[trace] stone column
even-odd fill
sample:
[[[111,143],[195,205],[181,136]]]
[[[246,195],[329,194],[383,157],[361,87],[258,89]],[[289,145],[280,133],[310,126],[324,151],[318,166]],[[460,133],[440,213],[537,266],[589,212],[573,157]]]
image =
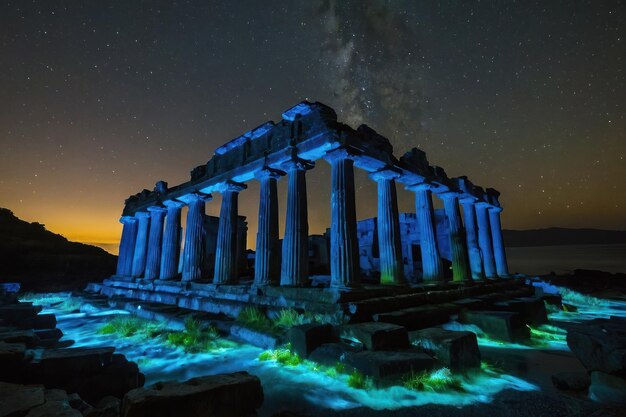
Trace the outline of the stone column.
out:
[[[377,224],[380,266],[380,284],[406,284],[404,273],[402,259],[402,251],[396,185],[395,180],[400,174],[396,172],[388,169],[375,172],[369,175],[377,183],[378,199]]]
[[[473,198],[464,198],[459,201],[463,206],[466,234],[466,239],[468,251],[470,267],[473,280],[484,280],[485,276],[482,261],[481,253],[478,242],[477,229],[477,224],[475,208],[475,204],[476,200]]]
[[[214,284],[238,283],[237,252],[238,220],[238,196],[240,191],[246,188],[245,184],[228,181],[223,188],[216,247],[215,265]]]
[[[167,208],[167,212],[164,232],[163,236],[161,260],[159,279],[168,280],[174,278],[178,275],[178,265],[180,253],[181,210],[184,205],[181,201],[169,200],[163,203]]]
[[[475,205],[476,209],[476,214],[478,226],[478,239],[483,261],[483,265],[486,277],[492,279],[497,277],[493,253],[489,220],[487,212],[490,205],[484,202],[480,202]]]
[[[493,247],[497,275],[501,277],[506,277],[510,276],[508,268],[501,226],[500,214],[503,209],[500,207],[493,206],[488,209]]]
[[[148,208],[150,215],[150,229],[148,243],[148,248],[146,264],[144,277],[147,279],[158,279],[160,271],[161,251],[162,247],[163,225],[166,212],[165,208],[158,206],[153,206]]]
[[[444,281],[444,276],[442,263],[439,255],[439,251],[436,238],[436,230],[434,220],[434,214],[431,191],[431,186],[424,183],[418,184],[406,188],[415,191],[416,195],[416,214],[418,226],[420,234],[420,247],[422,259],[423,279],[423,283],[435,283]]]
[[[211,196],[199,193],[192,193],[184,197],[188,207],[187,213],[181,271],[182,275],[182,281],[199,281],[202,277],[203,244],[204,234],[205,201],[210,201]]]
[[[145,269],[147,253],[148,235],[150,220],[150,214],[146,212],[135,212],[135,217],[138,221],[138,229],[134,253],[132,269],[132,277],[142,277],[144,273]]]
[[[448,220],[450,244],[452,259],[453,281],[463,281],[471,279],[471,274],[469,269],[468,252],[466,245],[466,238],[462,223],[460,214],[458,194],[454,192],[446,192],[438,195],[443,200],[445,212]]]
[[[360,282],[360,276],[356,216],[354,174],[353,166],[354,162],[348,152],[344,149],[338,149],[326,154],[325,159],[331,163],[331,222],[330,241],[331,287],[338,288],[349,288],[358,286]]]
[[[306,181],[305,172],[313,167],[312,163],[293,157],[295,158],[283,165],[288,174],[288,188],[285,227],[285,232],[282,245],[282,256],[280,286],[303,286],[307,284],[308,276],[308,222],[307,199]]]
[[[277,188],[277,179],[286,173],[281,171],[269,168],[265,168],[257,174],[257,178],[260,182],[260,194],[257,237],[256,243],[255,272],[254,282],[256,285],[277,284],[280,282],[280,254],[278,253],[279,245],[278,205]]]
[[[131,276],[132,270],[132,265],[137,229],[137,220],[131,216],[121,216],[120,221],[123,225],[122,233],[118,255],[118,261],[116,275],[123,276]]]

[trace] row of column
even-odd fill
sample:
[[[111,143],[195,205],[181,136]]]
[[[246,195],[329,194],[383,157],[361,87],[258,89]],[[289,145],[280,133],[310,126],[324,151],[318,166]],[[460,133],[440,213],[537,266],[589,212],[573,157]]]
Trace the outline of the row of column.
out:
[[[305,172],[313,167],[313,163],[295,157],[281,167],[284,171],[265,167],[256,175],[260,185],[260,195],[255,266],[255,284],[262,285],[303,286],[308,280],[308,217]],[[454,281],[475,280],[508,276],[508,272],[500,222],[501,208],[467,198],[459,199],[459,194],[452,192],[440,193],[448,222]],[[167,200],[162,207],[150,207],[148,211],[122,217],[123,228],[117,274],[150,279],[172,279],[178,275],[181,234],[181,210],[185,203]],[[351,288],[359,285],[359,261],[355,198],[353,156],[345,149],[337,149],[324,156],[331,166],[331,221],[330,250],[331,288]],[[405,283],[397,199],[396,180],[401,174],[392,167],[369,174],[377,184],[378,202],[378,235],[381,284],[401,284]],[[217,284],[237,282],[237,245],[238,195],[247,186],[230,181],[223,185],[213,282]],[[444,281],[444,272],[437,244],[431,186],[424,183],[406,187],[415,192],[424,283]],[[188,206],[187,229],[182,257],[182,281],[196,281],[202,279],[203,221],[206,201],[211,197],[198,192],[185,196]],[[288,174],[288,188],[285,233],[282,246],[282,257],[278,256],[279,241],[277,183],[278,177]],[[459,203],[463,205],[464,225],[461,219]]]

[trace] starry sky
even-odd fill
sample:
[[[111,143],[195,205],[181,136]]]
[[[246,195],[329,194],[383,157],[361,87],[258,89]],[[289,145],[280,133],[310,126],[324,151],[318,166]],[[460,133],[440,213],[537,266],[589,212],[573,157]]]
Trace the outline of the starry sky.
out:
[[[501,190],[504,228],[523,229],[555,226],[626,229],[626,135],[625,40],[626,4],[622,1],[345,1],[97,1],[4,1],[0,7],[0,204],[27,221],[37,221],[75,241],[111,243],[119,239],[121,226],[118,222],[124,199],[161,179],[173,185],[189,180],[189,170],[208,161],[216,147],[268,120],[279,120],[281,112],[302,100],[320,101],[336,109],[340,120],[355,127],[365,122],[391,140],[397,157],[415,145],[426,152],[431,163],[444,167],[449,176],[466,175],[477,184]],[[307,175],[311,232],[320,233],[329,224],[329,166],[320,160]],[[375,186],[363,173],[357,172],[357,214],[360,219],[376,215]],[[240,198],[240,213],[249,219],[249,244],[254,245],[259,185],[251,182]],[[400,210],[414,211],[412,194],[400,189]],[[206,207],[209,214],[219,213],[219,195]],[[286,180],[279,185],[283,217]]]

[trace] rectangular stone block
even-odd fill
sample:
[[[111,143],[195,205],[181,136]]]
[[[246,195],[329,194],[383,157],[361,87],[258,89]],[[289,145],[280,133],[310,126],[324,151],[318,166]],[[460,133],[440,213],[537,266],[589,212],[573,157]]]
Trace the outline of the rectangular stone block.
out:
[[[494,310],[503,311],[509,311],[518,313],[526,324],[537,326],[548,323],[547,313],[543,299],[531,297],[524,297],[496,303],[492,306]]]
[[[408,347],[409,343],[407,329],[402,326],[389,323],[375,322],[368,322],[363,323],[344,325],[340,327],[340,337],[349,340],[356,341],[364,345],[367,350],[385,350]]]
[[[481,357],[477,342],[476,334],[468,331],[452,331],[439,328],[429,328],[421,330],[409,332],[409,336],[412,344],[435,356],[440,361],[452,370],[461,371],[480,367]]]
[[[337,341],[338,338],[330,324],[319,324],[311,323],[292,327],[288,332],[287,339],[291,345],[292,350],[300,356],[300,357],[305,358],[309,356],[311,352],[322,344]]]
[[[432,369],[436,360],[422,352],[407,350],[405,351],[364,351],[347,356],[345,363],[360,372],[375,379],[380,382],[389,381],[397,382],[399,378],[412,373],[416,373]]]
[[[490,337],[495,339],[509,342],[513,342],[528,339],[530,336],[529,330],[518,313],[499,311],[475,311],[463,310],[459,315],[459,321],[463,323],[476,325]]]
[[[450,316],[458,312],[460,308],[456,305],[449,303],[431,305],[429,304],[416,307],[410,308],[374,315],[374,320],[381,322],[391,323],[403,326],[410,330],[416,330],[435,326],[446,323],[450,320]]]

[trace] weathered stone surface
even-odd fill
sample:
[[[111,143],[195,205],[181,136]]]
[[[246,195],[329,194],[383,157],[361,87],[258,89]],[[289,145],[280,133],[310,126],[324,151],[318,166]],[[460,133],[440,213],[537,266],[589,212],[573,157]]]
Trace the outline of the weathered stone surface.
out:
[[[626,405],[626,380],[617,376],[612,375],[597,371],[591,372],[591,384],[589,388],[589,397],[593,400],[608,404],[621,405]]]
[[[449,368],[453,370],[465,370],[480,367],[481,357],[475,333],[464,331],[451,331],[439,328],[430,328],[422,330],[410,332],[409,335],[412,344],[432,354]]]
[[[364,351],[347,356],[345,362],[348,365],[366,375],[374,378],[379,381],[392,380],[414,372],[419,372],[431,369],[435,362],[430,356],[422,352],[407,350],[405,351]]]
[[[6,362],[18,361],[24,358],[26,347],[25,343],[7,343],[0,340],[0,366],[5,366]],[[2,371],[0,371],[0,375],[2,375]]]
[[[230,334],[235,338],[240,340],[265,349],[274,349],[281,344],[282,340],[279,336],[266,333],[238,325],[232,325],[230,328]]]
[[[479,327],[490,337],[500,340],[511,342],[527,339],[530,337],[529,330],[518,313],[499,311],[471,311],[463,310],[459,315],[459,321],[463,323],[475,325]]]
[[[0,332],[0,342],[11,343],[22,343],[29,347],[36,346],[39,341],[33,330],[14,330],[16,331]]]
[[[398,348],[405,348],[409,346],[408,334],[406,328],[391,323],[371,322],[345,325],[340,327],[340,337],[344,339],[361,342],[367,350],[386,350]]]
[[[528,297],[524,298],[521,298],[494,303],[493,308],[494,310],[503,311],[509,311],[518,313],[526,324],[536,326],[548,323],[547,313],[543,299],[538,297]]]
[[[31,409],[26,415],[26,417],[48,417],[52,416],[59,417],[82,417],[82,415],[79,411],[74,409],[69,405],[67,401],[47,401],[43,404],[35,407]]]
[[[436,304],[432,305],[428,304],[416,307],[399,310],[386,313],[377,314],[373,316],[374,320],[380,322],[392,323],[405,327],[410,330],[414,330],[426,328],[446,323],[450,320],[450,316],[458,311],[459,307],[450,303]]]
[[[34,407],[44,404],[44,387],[40,385],[28,386],[0,382],[0,416],[5,416],[24,415],[29,410]]]
[[[578,391],[582,391],[588,388],[591,383],[590,375],[586,372],[579,372],[565,371],[552,375],[552,382],[555,387],[562,390]]]
[[[337,337],[334,332],[333,327],[329,324],[317,324],[313,323],[293,327],[288,331],[287,338],[291,345],[291,349],[299,355],[304,358],[308,357],[312,351],[324,343],[328,343],[336,341]]]
[[[73,393],[67,396],[67,400],[70,406],[75,409],[79,411],[82,415],[86,415],[92,411],[93,407],[89,404],[84,401],[77,393]],[[119,413],[119,398],[118,400],[118,415]]]
[[[104,366],[110,364],[113,353],[115,349],[113,347],[95,348],[82,348],[48,349],[43,351],[40,362],[44,376],[63,375],[84,375],[98,372]]]
[[[344,362],[348,355],[362,351],[362,348],[343,343],[325,343],[313,350],[309,356],[309,359],[322,365],[333,366],[339,363]]]
[[[567,343],[570,349],[582,363],[588,371],[599,371],[610,374],[626,377],[626,319],[622,318],[612,317],[608,319],[596,319],[574,326],[568,330]]]
[[[122,402],[122,417],[167,417],[177,415],[189,417],[212,416],[247,416],[253,413],[263,402],[263,391],[258,378],[245,372],[223,374],[192,379],[182,383],[158,383],[151,387],[135,389],[127,393]]]

